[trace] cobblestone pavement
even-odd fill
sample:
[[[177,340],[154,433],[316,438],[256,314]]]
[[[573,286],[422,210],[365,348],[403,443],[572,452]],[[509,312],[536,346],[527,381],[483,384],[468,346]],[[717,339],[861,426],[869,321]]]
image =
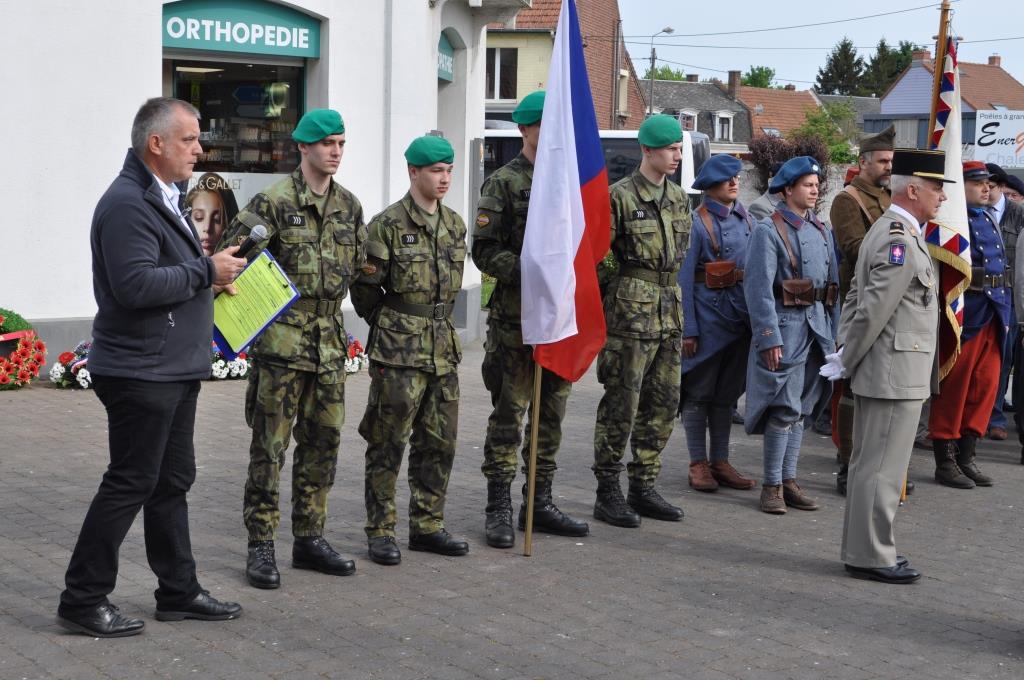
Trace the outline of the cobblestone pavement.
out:
[[[687,511],[682,524],[645,520],[640,530],[619,529],[591,520],[592,535],[582,540],[537,535],[532,559],[521,556],[521,534],[513,551],[492,550],[483,543],[484,482],[479,470],[489,401],[478,374],[482,353],[478,343],[468,348],[462,368],[461,434],[448,502],[447,527],[472,542],[468,557],[448,558],[405,550],[400,567],[380,567],[366,559],[362,502],[362,441],[356,432],[369,383],[365,371],[349,379],[349,411],[328,523],[328,538],[341,552],[357,556],[357,575],[342,578],[295,570],[283,558],[281,590],[257,591],[244,584],[245,536],[241,521],[241,500],[249,435],[242,417],[244,382],[205,383],[196,428],[198,479],[190,495],[193,546],[204,588],[246,607],[242,619],[224,623],[160,623],[152,619],[154,578],[147,567],[139,521],[122,548],[120,580],[112,599],[126,614],[146,619],[144,635],[118,641],[63,633],[53,618],[71,548],[106,462],[105,417],[95,394],[38,387],[0,394],[0,678],[475,678],[1024,678],[1024,612],[1021,514],[1024,473],[1015,443],[982,442],[978,462],[997,479],[995,488],[958,492],[932,483],[930,454],[915,452],[911,473],[918,490],[898,516],[898,546],[926,576],[914,586],[887,586],[847,578],[838,559],[843,500],[833,493],[834,451],[827,439],[808,432],[800,474],[803,486],[824,503],[821,512],[769,516],[756,511],[757,491],[698,494],[688,488],[682,428],[676,426],[658,488]],[[555,487],[558,505],[573,515],[590,518],[595,485],[591,470],[594,415],[601,390],[591,371],[572,392]],[[740,470],[759,477],[760,440],[735,427],[733,461]],[[290,556],[290,528],[286,506],[277,554]],[[405,484],[400,485],[399,543],[405,548]]]

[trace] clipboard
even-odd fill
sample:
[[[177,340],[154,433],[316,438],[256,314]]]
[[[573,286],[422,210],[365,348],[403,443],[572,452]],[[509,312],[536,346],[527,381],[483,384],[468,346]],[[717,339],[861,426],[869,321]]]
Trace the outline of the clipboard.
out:
[[[233,283],[238,295],[220,294],[214,298],[214,324],[213,341],[228,361],[233,360],[289,308],[300,295],[298,291],[269,251],[264,250],[242,270]]]

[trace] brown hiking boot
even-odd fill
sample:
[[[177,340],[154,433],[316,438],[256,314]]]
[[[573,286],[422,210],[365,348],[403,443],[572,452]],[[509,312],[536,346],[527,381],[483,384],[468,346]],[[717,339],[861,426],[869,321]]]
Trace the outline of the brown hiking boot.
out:
[[[782,485],[763,485],[760,500],[760,507],[761,511],[769,514],[784,514],[787,512],[786,505],[782,495]]]
[[[787,479],[783,481],[783,497],[786,505],[801,510],[811,511],[819,509],[819,505],[811,498],[804,493],[797,483],[795,479]]]
[[[748,490],[754,488],[755,484],[754,480],[743,477],[727,460],[719,460],[710,463],[710,473],[714,479],[719,485],[734,489],[743,490]]]
[[[700,461],[690,463],[688,476],[689,480],[689,485],[696,490],[706,492],[712,492],[717,490],[719,485],[713,476],[708,463],[705,459]]]

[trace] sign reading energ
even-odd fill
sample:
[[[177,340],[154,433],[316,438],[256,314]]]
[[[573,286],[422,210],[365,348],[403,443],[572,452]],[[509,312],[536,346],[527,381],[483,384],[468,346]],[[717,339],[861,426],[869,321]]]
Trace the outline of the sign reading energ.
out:
[[[1024,111],[992,110],[977,110],[976,115],[976,126],[974,159],[989,163],[994,163],[1005,168],[1024,168]]]
[[[294,9],[262,0],[183,0],[163,5],[163,47],[319,58],[320,21]]]

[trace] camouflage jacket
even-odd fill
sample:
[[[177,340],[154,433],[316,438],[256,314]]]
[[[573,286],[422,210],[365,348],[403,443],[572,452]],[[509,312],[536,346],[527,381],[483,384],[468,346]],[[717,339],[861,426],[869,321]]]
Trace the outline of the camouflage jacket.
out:
[[[288,177],[282,179],[255,196],[230,224],[218,249],[241,242],[257,224],[266,226],[268,237],[261,245],[276,259],[302,296],[255,340],[251,351],[258,359],[304,371],[317,371],[325,381],[343,382],[347,344],[341,303],[364,261],[363,244],[366,237],[362,208],[357,198],[336,182],[331,181],[324,211],[325,215],[319,215],[322,202],[307,186],[299,167]]]
[[[515,159],[493,173],[483,185],[473,239],[472,252],[474,263],[480,270],[496,279],[496,284],[489,303],[489,318],[517,325],[521,323],[520,257],[524,238],[534,165],[520,153]]]
[[[638,170],[611,186],[611,257],[600,263],[598,275],[604,292],[604,309],[609,335],[638,338],[655,338],[667,335],[679,335],[682,331],[682,296],[677,281],[677,275],[689,245],[691,221],[690,207],[686,196],[678,185],[666,179],[663,191],[651,184]]]
[[[451,317],[453,304],[461,288],[466,249],[466,226],[459,215],[443,205],[436,233],[426,221],[409,193],[373,218],[369,224],[366,245],[367,260],[361,277],[352,287],[352,299],[357,313],[371,324],[368,352],[369,359],[391,366],[414,368],[441,374],[455,371],[462,355],[457,333]],[[410,312],[409,306],[432,307],[431,312]]]

